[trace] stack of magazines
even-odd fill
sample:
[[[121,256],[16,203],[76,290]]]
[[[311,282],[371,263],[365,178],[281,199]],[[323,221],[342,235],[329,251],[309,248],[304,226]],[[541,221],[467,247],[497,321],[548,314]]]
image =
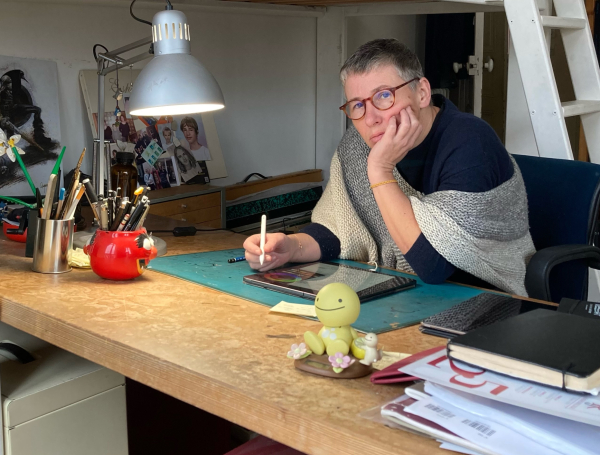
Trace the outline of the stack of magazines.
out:
[[[442,346],[437,350],[431,350],[425,355],[417,355],[405,359],[397,370],[398,377],[419,378],[425,381],[406,388],[405,394],[380,408],[381,417],[391,426],[398,426],[436,439],[442,443],[441,448],[469,454],[508,455],[583,455],[600,454],[600,399],[592,393],[580,393],[500,374],[448,358],[446,349]]]

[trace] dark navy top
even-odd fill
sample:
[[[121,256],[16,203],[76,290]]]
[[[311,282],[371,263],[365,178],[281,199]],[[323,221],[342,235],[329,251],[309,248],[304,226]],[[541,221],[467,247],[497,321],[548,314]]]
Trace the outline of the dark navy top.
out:
[[[484,192],[492,189],[511,179],[514,170],[508,153],[492,128],[484,121],[470,114],[460,112],[453,103],[440,95],[433,95],[433,104],[440,108],[430,131],[422,143],[408,152],[406,156],[397,164],[397,169],[408,184],[418,191],[426,195],[437,191],[452,190],[467,192]],[[491,285],[455,267],[439,254],[422,233],[404,256],[417,275],[425,282],[432,284],[440,283],[447,279],[463,283],[486,287]],[[340,241],[330,230],[320,224],[312,223],[301,231],[313,237],[321,248],[321,260],[330,260],[338,257],[340,253]]]

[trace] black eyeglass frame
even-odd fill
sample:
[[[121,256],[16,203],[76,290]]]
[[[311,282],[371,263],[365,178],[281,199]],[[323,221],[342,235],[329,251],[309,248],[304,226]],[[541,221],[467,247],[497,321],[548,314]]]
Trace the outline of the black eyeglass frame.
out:
[[[338,108],[343,111],[346,116],[351,120],[359,120],[363,118],[366,114],[366,101],[371,101],[371,103],[377,110],[384,111],[389,109],[395,105],[395,92],[399,89],[415,81],[419,81],[420,77],[416,77],[407,82],[403,83],[396,87],[390,88],[386,88],[378,91],[371,96],[362,100],[353,100],[349,101],[340,107]],[[384,91],[389,91],[393,94],[394,99],[390,107],[383,109],[380,108],[375,105],[372,100],[374,96]],[[365,106],[364,112],[362,116],[358,118],[354,119],[349,116],[345,109],[349,104],[354,102],[362,102]]]

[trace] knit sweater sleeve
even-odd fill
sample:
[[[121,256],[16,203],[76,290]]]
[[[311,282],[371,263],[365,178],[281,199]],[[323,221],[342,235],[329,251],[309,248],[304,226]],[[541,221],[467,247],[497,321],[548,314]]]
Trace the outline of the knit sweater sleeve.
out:
[[[301,229],[300,232],[311,236],[319,245],[321,253],[320,261],[325,261],[338,258],[341,251],[341,244],[339,239],[326,227],[317,223],[312,223]]]
[[[422,233],[418,238],[408,252],[404,256],[409,264],[422,281],[428,284],[438,284],[442,283],[447,279],[455,272],[456,268],[439,253],[434,248]]]

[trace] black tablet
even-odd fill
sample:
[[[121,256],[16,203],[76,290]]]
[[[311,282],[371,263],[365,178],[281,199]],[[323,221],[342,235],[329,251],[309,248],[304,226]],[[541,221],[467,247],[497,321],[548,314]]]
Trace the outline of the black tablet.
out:
[[[243,279],[244,283],[307,299],[314,300],[316,295],[325,285],[336,282],[345,283],[358,293],[359,299],[363,302],[388,294],[411,288],[416,286],[416,280],[400,276],[385,274],[347,265],[330,262],[315,262],[313,263],[284,267],[269,271],[246,276]]]
[[[551,310],[556,310],[557,306],[553,304],[516,299],[509,296],[484,292],[459,304],[425,319],[421,323],[419,330],[424,333],[445,338],[452,338],[458,335],[462,335],[475,329],[525,313],[539,308]]]

